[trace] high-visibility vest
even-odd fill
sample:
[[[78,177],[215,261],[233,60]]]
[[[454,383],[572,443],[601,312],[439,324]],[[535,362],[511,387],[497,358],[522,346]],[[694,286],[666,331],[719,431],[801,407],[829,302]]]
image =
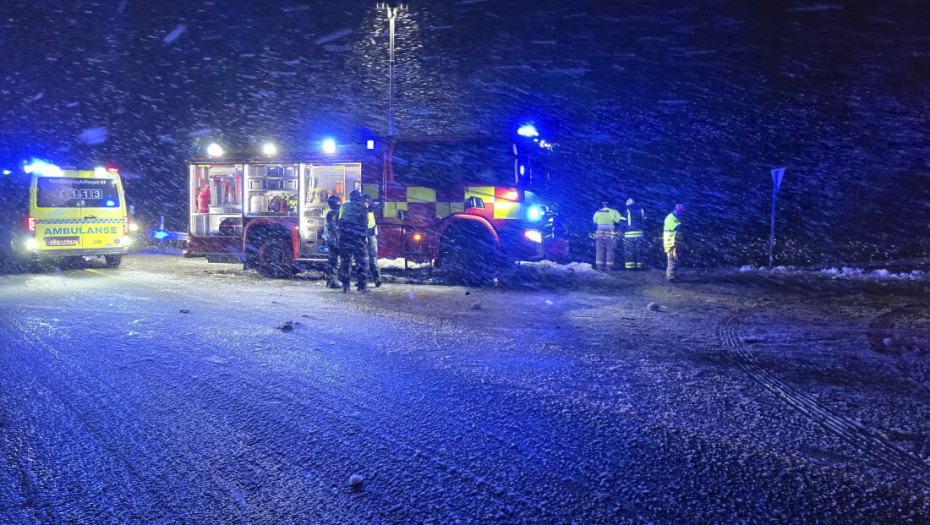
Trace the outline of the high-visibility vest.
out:
[[[614,232],[616,224],[624,221],[623,217],[616,210],[606,207],[599,210],[594,214],[593,221],[596,225],[598,231],[605,231]]]
[[[371,236],[372,235],[377,235],[378,231],[376,223],[375,215],[373,211],[369,209],[368,214],[367,235]]]
[[[680,230],[681,222],[677,216],[673,213],[669,213],[665,219],[664,226],[663,243],[665,251],[669,252],[672,247],[680,246],[681,242],[681,232]]]

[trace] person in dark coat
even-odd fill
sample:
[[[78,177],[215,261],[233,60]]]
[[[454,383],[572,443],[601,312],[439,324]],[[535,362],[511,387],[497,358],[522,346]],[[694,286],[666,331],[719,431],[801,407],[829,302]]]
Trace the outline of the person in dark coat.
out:
[[[645,218],[645,212],[642,207],[638,206],[631,197],[626,202],[626,229],[624,233],[625,259],[625,268],[628,270],[643,270],[643,264],[642,256],[644,240],[644,233],[643,229]]]
[[[328,197],[327,203],[330,208],[327,212],[325,217],[323,237],[327,247],[328,253],[328,258],[326,270],[327,288],[339,288],[340,284],[338,279],[339,261],[340,251],[338,241],[338,219],[341,202],[341,198],[335,195]]]
[[[364,204],[361,191],[356,189],[351,192],[349,200],[340,207],[338,222],[340,253],[341,260],[339,276],[342,286],[343,292],[347,294],[350,284],[351,271],[350,263],[354,260],[354,266],[357,277],[357,291],[367,293],[368,261],[367,232],[368,228],[368,210]]]

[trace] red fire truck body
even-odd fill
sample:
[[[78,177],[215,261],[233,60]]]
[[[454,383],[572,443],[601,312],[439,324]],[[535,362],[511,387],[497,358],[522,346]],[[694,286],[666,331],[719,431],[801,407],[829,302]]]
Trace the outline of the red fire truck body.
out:
[[[190,214],[189,256],[205,256],[211,261],[239,260],[269,277],[285,277],[327,257],[328,249],[322,237],[327,197],[335,194],[345,200],[353,189],[360,189],[375,201],[374,211],[379,230],[378,241],[379,257],[422,263],[437,262],[444,269],[461,276],[478,275],[491,263],[564,256],[568,245],[554,235],[554,213],[532,188],[532,159],[509,143],[470,137],[427,137],[385,139],[367,147],[341,147],[338,154],[243,158],[239,160],[193,159],[189,162]]]

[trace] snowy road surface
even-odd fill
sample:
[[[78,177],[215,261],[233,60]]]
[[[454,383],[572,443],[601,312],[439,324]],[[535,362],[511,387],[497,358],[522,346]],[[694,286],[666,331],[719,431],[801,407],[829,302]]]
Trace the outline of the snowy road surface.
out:
[[[825,278],[806,282],[740,276],[665,286],[658,271],[600,278],[556,291],[481,289],[405,284],[400,277],[367,295],[327,290],[317,280],[268,281],[238,267],[157,255],[127,256],[121,269],[98,268],[0,277],[0,523],[927,523],[930,519],[930,379],[926,283],[867,284]]]

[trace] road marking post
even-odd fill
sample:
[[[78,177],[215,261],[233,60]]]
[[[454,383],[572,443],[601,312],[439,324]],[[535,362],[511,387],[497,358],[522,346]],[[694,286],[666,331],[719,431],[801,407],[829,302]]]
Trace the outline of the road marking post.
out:
[[[776,168],[771,170],[771,174],[773,179],[772,207],[771,216],[769,251],[769,267],[773,267],[774,237],[775,219],[776,199],[776,195],[779,190],[784,174],[785,168]]]

